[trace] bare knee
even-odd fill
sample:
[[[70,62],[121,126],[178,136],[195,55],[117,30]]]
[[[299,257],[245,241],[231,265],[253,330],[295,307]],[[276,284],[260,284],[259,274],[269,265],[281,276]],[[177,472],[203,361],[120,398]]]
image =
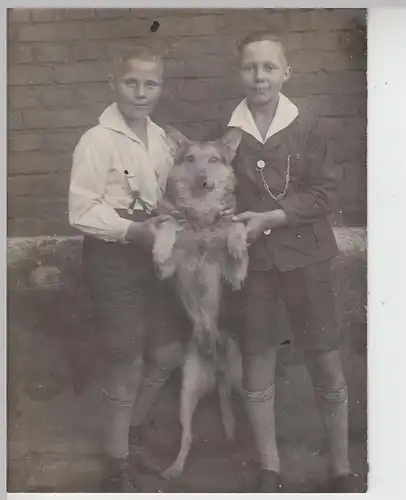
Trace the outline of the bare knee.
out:
[[[156,347],[149,353],[147,370],[150,378],[157,381],[163,381],[167,379],[175,369],[181,366],[183,358],[183,348],[181,342],[176,342],[164,346]]]
[[[274,384],[275,380],[276,349],[272,348],[264,353],[247,354],[243,356],[243,387],[245,391],[253,392],[264,391]]]
[[[122,362],[116,361],[108,372],[102,393],[102,399],[106,404],[124,406],[132,404],[136,397],[142,372],[143,362],[142,356],[139,356],[131,362]]]
[[[346,381],[341,361],[340,354],[338,349],[326,351],[313,351],[305,353],[306,364],[314,385],[323,388],[337,390],[346,386]]]

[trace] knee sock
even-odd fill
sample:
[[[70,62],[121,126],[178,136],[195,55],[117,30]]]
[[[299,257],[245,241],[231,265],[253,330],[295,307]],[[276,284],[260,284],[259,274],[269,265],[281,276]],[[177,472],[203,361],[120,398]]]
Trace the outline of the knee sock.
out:
[[[347,387],[336,390],[332,390],[326,389],[316,386],[314,391],[316,400],[325,429],[331,460],[331,471],[333,475],[344,475],[351,472],[348,457],[348,406]]]
[[[105,451],[108,457],[122,459],[127,457],[129,453],[128,438],[132,409],[137,393],[140,381],[142,370],[142,359],[138,359],[130,366],[125,370],[120,370],[109,382],[109,390],[102,389],[102,400],[104,404],[105,416]]]
[[[139,426],[143,424],[160,390],[172,372],[164,368],[151,367],[144,372],[136,400],[132,408],[131,421],[131,426]]]
[[[253,428],[256,444],[260,457],[262,469],[272,470],[276,472],[280,472],[280,464],[279,455],[276,442],[275,421],[274,409],[275,389],[275,383],[265,390],[260,392],[252,392],[244,391],[247,412]]]

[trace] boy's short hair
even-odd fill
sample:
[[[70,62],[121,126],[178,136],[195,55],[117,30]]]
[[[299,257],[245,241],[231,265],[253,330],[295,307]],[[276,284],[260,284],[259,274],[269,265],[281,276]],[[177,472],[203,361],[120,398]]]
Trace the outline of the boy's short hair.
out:
[[[279,36],[274,32],[270,30],[263,30],[255,32],[249,34],[244,38],[237,44],[237,49],[240,57],[241,57],[245,47],[250,44],[255,42],[266,41],[270,41],[276,43],[281,49],[284,58],[287,63],[287,58],[285,48]]]
[[[115,74],[129,61],[134,60],[145,61],[158,63],[159,65],[163,67],[164,59],[163,53],[155,48],[148,46],[140,45],[138,46],[134,46],[116,53],[113,55],[112,62],[112,69]]]

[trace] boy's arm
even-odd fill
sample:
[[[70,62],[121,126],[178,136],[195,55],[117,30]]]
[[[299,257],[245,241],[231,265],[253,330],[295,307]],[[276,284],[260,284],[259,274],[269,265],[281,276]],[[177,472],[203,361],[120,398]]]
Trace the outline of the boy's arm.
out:
[[[299,192],[288,193],[285,199],[279,202],[286,216],[287,224],[293,227],[313,222],[332,213],[334,209],[336,190],[337,188],[334,167],[327,154],[327,142],[323,134],[318,128],[318,124],[315,122],[309,124],[306,130],[301,132],[301,137],[296,138],[301,142],[298,150],[303,157],[301,161],[305,162],[304,168],[308,174],[308,186],[305,191]]]
[[[94,136],[91,130],[81,138],[74,151],[69,190],[69,221],[72,226],[82,232],[96,237],[121,241],[126,241],[126,237],[131,221],[121,218],[113,208],[102,202],[102,198],[105,190],[109,165],[109,158],[99,138]]]

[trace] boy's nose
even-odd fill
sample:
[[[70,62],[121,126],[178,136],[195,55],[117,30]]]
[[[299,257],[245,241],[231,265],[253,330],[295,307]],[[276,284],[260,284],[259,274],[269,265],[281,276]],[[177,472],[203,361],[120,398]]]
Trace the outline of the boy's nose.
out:
[[[136,87],[135,94],[137,98],[145,98],[145,87],[142,85],[140,85]]]

